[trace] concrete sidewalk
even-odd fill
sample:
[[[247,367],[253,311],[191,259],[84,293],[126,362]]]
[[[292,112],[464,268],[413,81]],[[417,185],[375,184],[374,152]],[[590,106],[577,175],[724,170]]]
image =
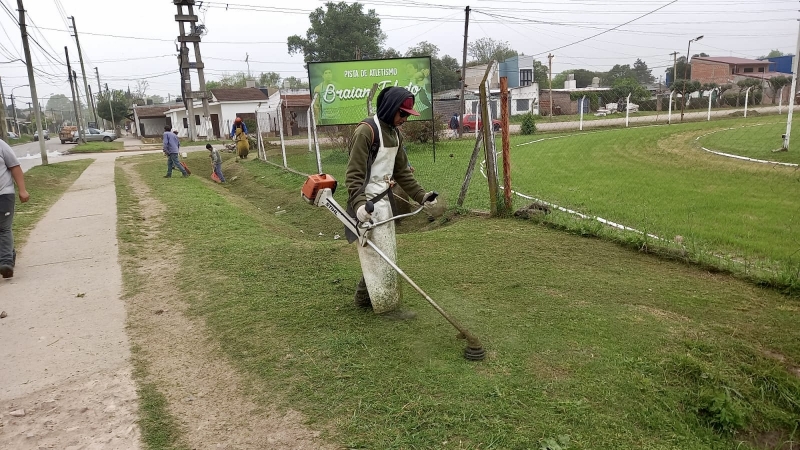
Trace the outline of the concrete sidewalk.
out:
[[[34,228],[26,245],[20,249],[14,278],[0,281],[0,308],[9,315],[0,321],[0,448],[138,448],[140,432],[137,423],[137,397],[131,374],[129,341],[125,332],[126,308],[121,297],[121,270],[118,259],[116,228],[117,213],[114,180],[114,161],[118,155],[97,155],[95,160]]]

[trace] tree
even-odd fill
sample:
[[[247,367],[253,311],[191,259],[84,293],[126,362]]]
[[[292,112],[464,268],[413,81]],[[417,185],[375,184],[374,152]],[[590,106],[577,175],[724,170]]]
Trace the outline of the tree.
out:
[[[137,80],[136,83],[135,98],[142,99],[144,100],[146,97],[146,92],[149,87],[149,82],[146,80]]]
[[[687,95],[691,93],[696,92],[701,90],[702,86],[700,82],[695,80],[694,81],[690,80],[681,79],[679,78],[671,85],[671,89],[677,93],[681,93],[685,92]]]
[[[787,86],[791,85],[792,78],[782,75],[780,76],[771,77],[768,82],[772,91],[772,101],[773,105],[776,101],[776,97],[780,94],[781,89]]]
[[[643,84],[647,84],[655,82],[655,78],[645,62],[637,58],[633,66],[633,72],[635,73],[636,79],[639,83]]]
[[[403,55],[399,52],[393,48],[389,47],[390,48],[385,49],[383,53],[382,58],[388,59],[393,58],[401,58]]]
[[[148,96],[147,101],[153,104],[163,104],[164,102],[164,97],[157,95],[153,94],[155,95]]]
[[[73,102],[64,95],[62,94],[55,94],[50,97],[46,104],[46,110],[50,110],[59,112],[58,116],[59,118],[63,117],[64,120],[69,120],[70,122],[74,122],[74,113]]]
[[[539,84],[540,89],[544,88],[549,87],[548,82],[548,68],[541,62],[537,60],[534,60],[533,65],[533,81]]]
[[[382,45],[386,38],[380,27],[380,19],[373,8],[364,13],[362,4],[354,3],[349,5],[345,2],[334,3],[327,2],[325,11],[321,6],[310,13],[309,17],[311,26],[307,31],[305,39],[298,35],[290,36],[287,41],[289,55],[303,53],[305,62],[333,61],[354,59],[357,55],[362,59],[373,59],[380,58],[383,54]]]
[[[446,55],[441,58],[438,57],[439,49],[436,45],[426,41],[422,41],[415,46],[408,49],[405,56],[412,57],[431,56],[431,73],[432,83],[431,88],[433,92],[439,92],[460,87],[460,66],[455,58]]]
[[[612,98],[625,98],[629,95],[631,96],[630,101],[633,103],[638,103],[650,99],[651,95],[649,91],[640,84],[635,78],[630,77],[628,78],[620,78],[615,80],[611,90]]]
[[[764,59],[777,57],[786,56],[786,54],[781,51],[777,49],[773,49],[766,56],[762,56],[758,59]]]
[[[691,65],[686,63],[686,57],[679,57],[675,63],[675,71],[677,74],[677,79],[691,79]],[[665,69],[665,73],[671,80],[673,77],[673,68],[674,67],[670,66]]]
[[[283,79],[284,83],[288,83],[290,89],[308,89],[310,85],[306,82],[302,82],[299,78],[292,76]]]
[[[127,97],[124,91],[120,90],[113,90],[110,92],[103,92],[98,97],[97,110],[98,116],[105,120],[112,121],[112,110],[113,112],[113,119],[115,126],[121,123],[125,120],[132,102]]]
[[[637,76],[636,72],[627,64],[623,65],[615,64],[605,75],[602,80],[605,85],[609,86],[613,86],[616,81],[620,79],[624,79],[628,78],[636,80]]]
[[[261,73],[258,79],[259,86],[264,87],[268,87],[279,86],[281,79],[280,73],[273,72],[268,72],[264,73]]]
[[[485,37],[468,44],[468,53],[473,59],[472,63],[482,64],[486,64],[490,61],[496,61],[501,62],[508,58],[518,55],[518,52],[510,48],[508,42],[504,41],[496,41],[490,37]]]

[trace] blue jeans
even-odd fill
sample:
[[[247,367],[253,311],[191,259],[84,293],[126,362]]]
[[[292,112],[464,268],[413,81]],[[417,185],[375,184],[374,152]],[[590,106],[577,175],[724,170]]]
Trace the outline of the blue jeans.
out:
[[[179,156],[177,153],[169,153],[168,156],[168,164],[166,177],[171,177],[173,168],[179,169],[183,176],[187,176],[188,174],[180,163]]]
[[[214,164],[214,172],[219,178],[221,182],[225,182],[226,181],[224,175],[222,174],[221,167],[221,163],[217,164]]]
[[[15,194],[5,194],[0,196],[0,266],[5,265],[14,267],[15,261],[15,254],[12,230],[13,219],[15,207]]]

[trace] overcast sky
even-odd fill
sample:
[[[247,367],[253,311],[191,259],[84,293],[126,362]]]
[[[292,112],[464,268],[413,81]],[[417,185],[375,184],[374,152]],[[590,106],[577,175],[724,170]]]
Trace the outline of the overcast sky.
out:
[[[464,27],[464,6],[471,6],[469,40],[488,37],[509,42],[514,49],[546,62],[547,53],[553,51],[553,74],[569,69],[607,70],[615,64],[632,64],[638,57],[646,62],[658,78],[672,62],[671,51],[686,55],[688,40],[704,34],[704,39],[692,44],[692,54],[704,52],[714,56],[734,56],[755,58],[775,49],[794,54],[798,31],[798,1],[791,0],[473,0],[466,2],[453,0],[410,0],[394,2],[362,2],[366,8],[374,8],[381,18],[381,26],[387,37],[385,45],[402,51],[426,39],[460,61]],[[84,0],[25,0],[31,34],[49,54],[31,42],[39,96],[43,105],[52,93],[70,94],[66,76],[64,46],[68,46],[74,71],[81,72],[75,42],[67,31],[67,16],[75,16],[89,82],[96,93],[95,66],[99,69],[101,81],[113,89],[135,89],[137,80],[148,79],[148,94],[174,95],[180,92],[175,43],[179,28],[173,17],[177,11],[171,0],[139,0],[132,2],[103,2]],[[308,77],[302,66],[302,55],[289,56],[285,39],[294,33],[304,36],[309,26],[308,13],[325,2],[310,0],[235,0],[231,2],[205,1],[198,15],[209,30],[201,45],[207,80],[218,79],[225,74],[248,70],[244,55],[249,54],[252,74],[274,70],[284,76]],[[7,61],[23,57],[19,29],[6,10],[0,6],[0,75],[7,97],[14,87],[28,84],[24,63]],[[31,96],[27,86],[13,90],[22,109]],[[18,14],[15,0],[0,0],[14,15]],[[583,41],[575,43],[633,20],[630,24]]]

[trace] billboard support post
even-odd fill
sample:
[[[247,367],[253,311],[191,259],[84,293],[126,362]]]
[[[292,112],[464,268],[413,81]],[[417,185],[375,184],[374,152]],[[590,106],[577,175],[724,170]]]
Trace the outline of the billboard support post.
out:
[[[313,106],[316,102],[318,98],[319,94],[315,94],[313,98],[312,97],[311,116],[312,122],[309,126],[313,126],[313,133],[315,145],[316,156],[318,172],[319,174],[323,173],[322,169],[321,160],[317,130],[317,126],[316,119]]]

